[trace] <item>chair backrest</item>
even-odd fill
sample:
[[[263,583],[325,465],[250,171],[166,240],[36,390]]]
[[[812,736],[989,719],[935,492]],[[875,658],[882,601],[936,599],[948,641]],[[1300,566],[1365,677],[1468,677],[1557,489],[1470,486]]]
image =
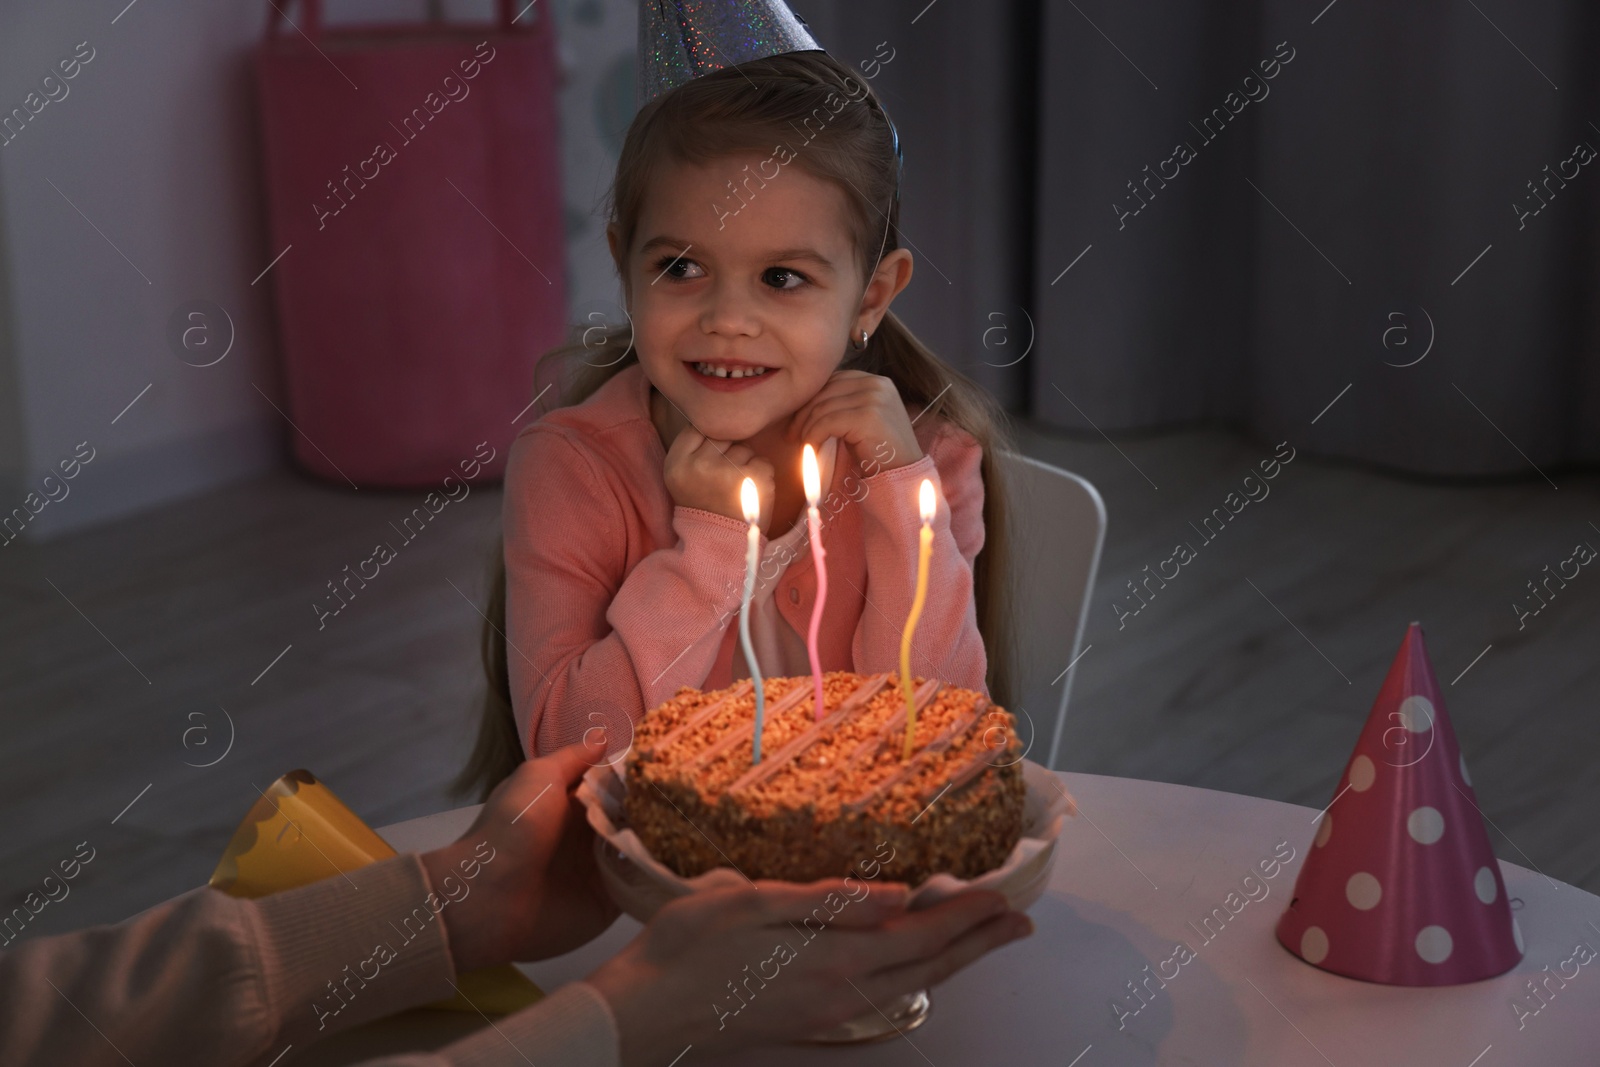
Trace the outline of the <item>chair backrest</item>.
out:
[[[1074,671],[1065,670],[1081,655],[1080,646],[1104,537],[1107,513],[1098,491],[1083,477],[1019,454],[1007,452],[1001,455],[1011,502],[1012,562],[1015,614],[1015,707],[1009,708],[1017,717],[1030,758],[1054,770],[1062,735]],[[1038,751],[1039,731],[1050,729],[1048,753]]]

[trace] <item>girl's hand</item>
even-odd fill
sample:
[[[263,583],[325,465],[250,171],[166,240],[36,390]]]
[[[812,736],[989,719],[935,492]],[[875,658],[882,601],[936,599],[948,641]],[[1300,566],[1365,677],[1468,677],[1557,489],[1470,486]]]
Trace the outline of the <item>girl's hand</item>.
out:
[[[833,373],[820,391],[791,417],[786,436],[791,440],[818,442],[834,435],[848,444],[857,462],[863,465],[873,462],[880,469],[892,469],[915,462],[923,456],[895,383],[889,378],[856,370],[838,370]],[[886,463],[875,450],[885,441],[894,450]]]
[[[697,508],[744,521],[739,487],[747,475],[755,481],[760,501],[759,529],[766,532],[772,513],[775,485],[775,469],[770,462],[757,456],[748,446],[706,438],[692,427],[686,427],[674,440],[667,453],[664,465],[664,481],[675,505]]]
[[[523,764],[492,793],[471,828],[457,842],[421,856],[434,892],[444,903],[441,913],[457,973],[507,962],[540,960],[569,952],[606,930],[620,912],[601,884],[593,853],[593,835],[581,803],[571,794],[584,772],[608,758],[603,730],[590,729],[583,742]]]
[[[932,986],[1001,944],[1032,932],[1026,915],[1008,910],[1003,895],[990,891],[970,891],[923,910],[906,912],[907,888],[902,884],[830,879],[804,885],[762,880],[753,886],[694,893],[665,904],[634,941],[585,979],[605,996],[619,1025],[623,1065],[661,1063],[687,1044],[722,1049],[797,1039],[880,1007],[895,996]],[[837,911],[823,904],[829,892],[846,901]],[[818,909],[832,920],[820,927],[812,914]]]

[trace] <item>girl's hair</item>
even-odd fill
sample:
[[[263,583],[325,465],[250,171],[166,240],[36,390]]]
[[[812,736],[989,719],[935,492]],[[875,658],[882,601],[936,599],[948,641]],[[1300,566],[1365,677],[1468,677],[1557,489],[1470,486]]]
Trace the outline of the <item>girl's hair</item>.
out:
[[[784,145],[792,155],[782,166],[799,166],[815,178],[834,182],[847,193],[849,225],[865,279],[870,278],[883,254],[898,247],[899,165],[892,129],[879,101],[865,82],[824,52],[798,52],[758,60],[696,78],[647,103],[633,119],[620,155],[610,201],[610,223],[623,256],[632,245],[652,176],[665,161],[699,164],[736,153],[771,152]],[[999,453],[1012,445],[1006,416],[991,394],[935,355],[890,311],[861,353],[851,349],[843,367],[890,377],[905,401],[933,408],[936,415],[973,436],[982,448],[985,543],[973,566],[976,617],[988,654],[987,686],[994,703],[1004,706],[1012,701],[1012,636],[1008,500]],[[455,786],[462,793],[477,787],[485,794],[523,759],[512,713],[504,644],[505,573],[502,544],[496,546],[482,652],[489,683],[476,748]],[[557,407],[581,403],[618,372],[636,362],[630,325],[593,329],[541,358],[538,379],[558,385]],[[749,171],[737,189],[755,198],[765,186],[761,176]]]

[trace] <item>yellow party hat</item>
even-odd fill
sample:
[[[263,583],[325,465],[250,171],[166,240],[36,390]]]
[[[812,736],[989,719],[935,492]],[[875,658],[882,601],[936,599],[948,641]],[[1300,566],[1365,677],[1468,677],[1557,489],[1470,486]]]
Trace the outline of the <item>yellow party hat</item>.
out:
[[[237,898],[257,898],[351,871],[398,854],[309,771],[295,770],[276,780],[256,801],[231,839],[208,885]],[[543,991],[514,966],[507,964],[464,973],[457,977],[458,994],[427,1007],[506,1015],[542,999]]]

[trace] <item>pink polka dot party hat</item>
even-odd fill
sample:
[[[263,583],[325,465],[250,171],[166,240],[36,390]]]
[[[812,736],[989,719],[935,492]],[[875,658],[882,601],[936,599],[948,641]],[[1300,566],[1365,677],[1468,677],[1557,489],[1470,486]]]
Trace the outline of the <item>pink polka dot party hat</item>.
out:
[[[1275,929],[1279,941],[1292,953],[1318,968],[1349,977],[1393,985],[1432,986],[1471,982],[1502,974],[1519,962],[1524,949],[1461,752],[1427,654],[1421,625],[1412,621],[1381,688],[1330,805],[1320,818],[1289,905]]]

